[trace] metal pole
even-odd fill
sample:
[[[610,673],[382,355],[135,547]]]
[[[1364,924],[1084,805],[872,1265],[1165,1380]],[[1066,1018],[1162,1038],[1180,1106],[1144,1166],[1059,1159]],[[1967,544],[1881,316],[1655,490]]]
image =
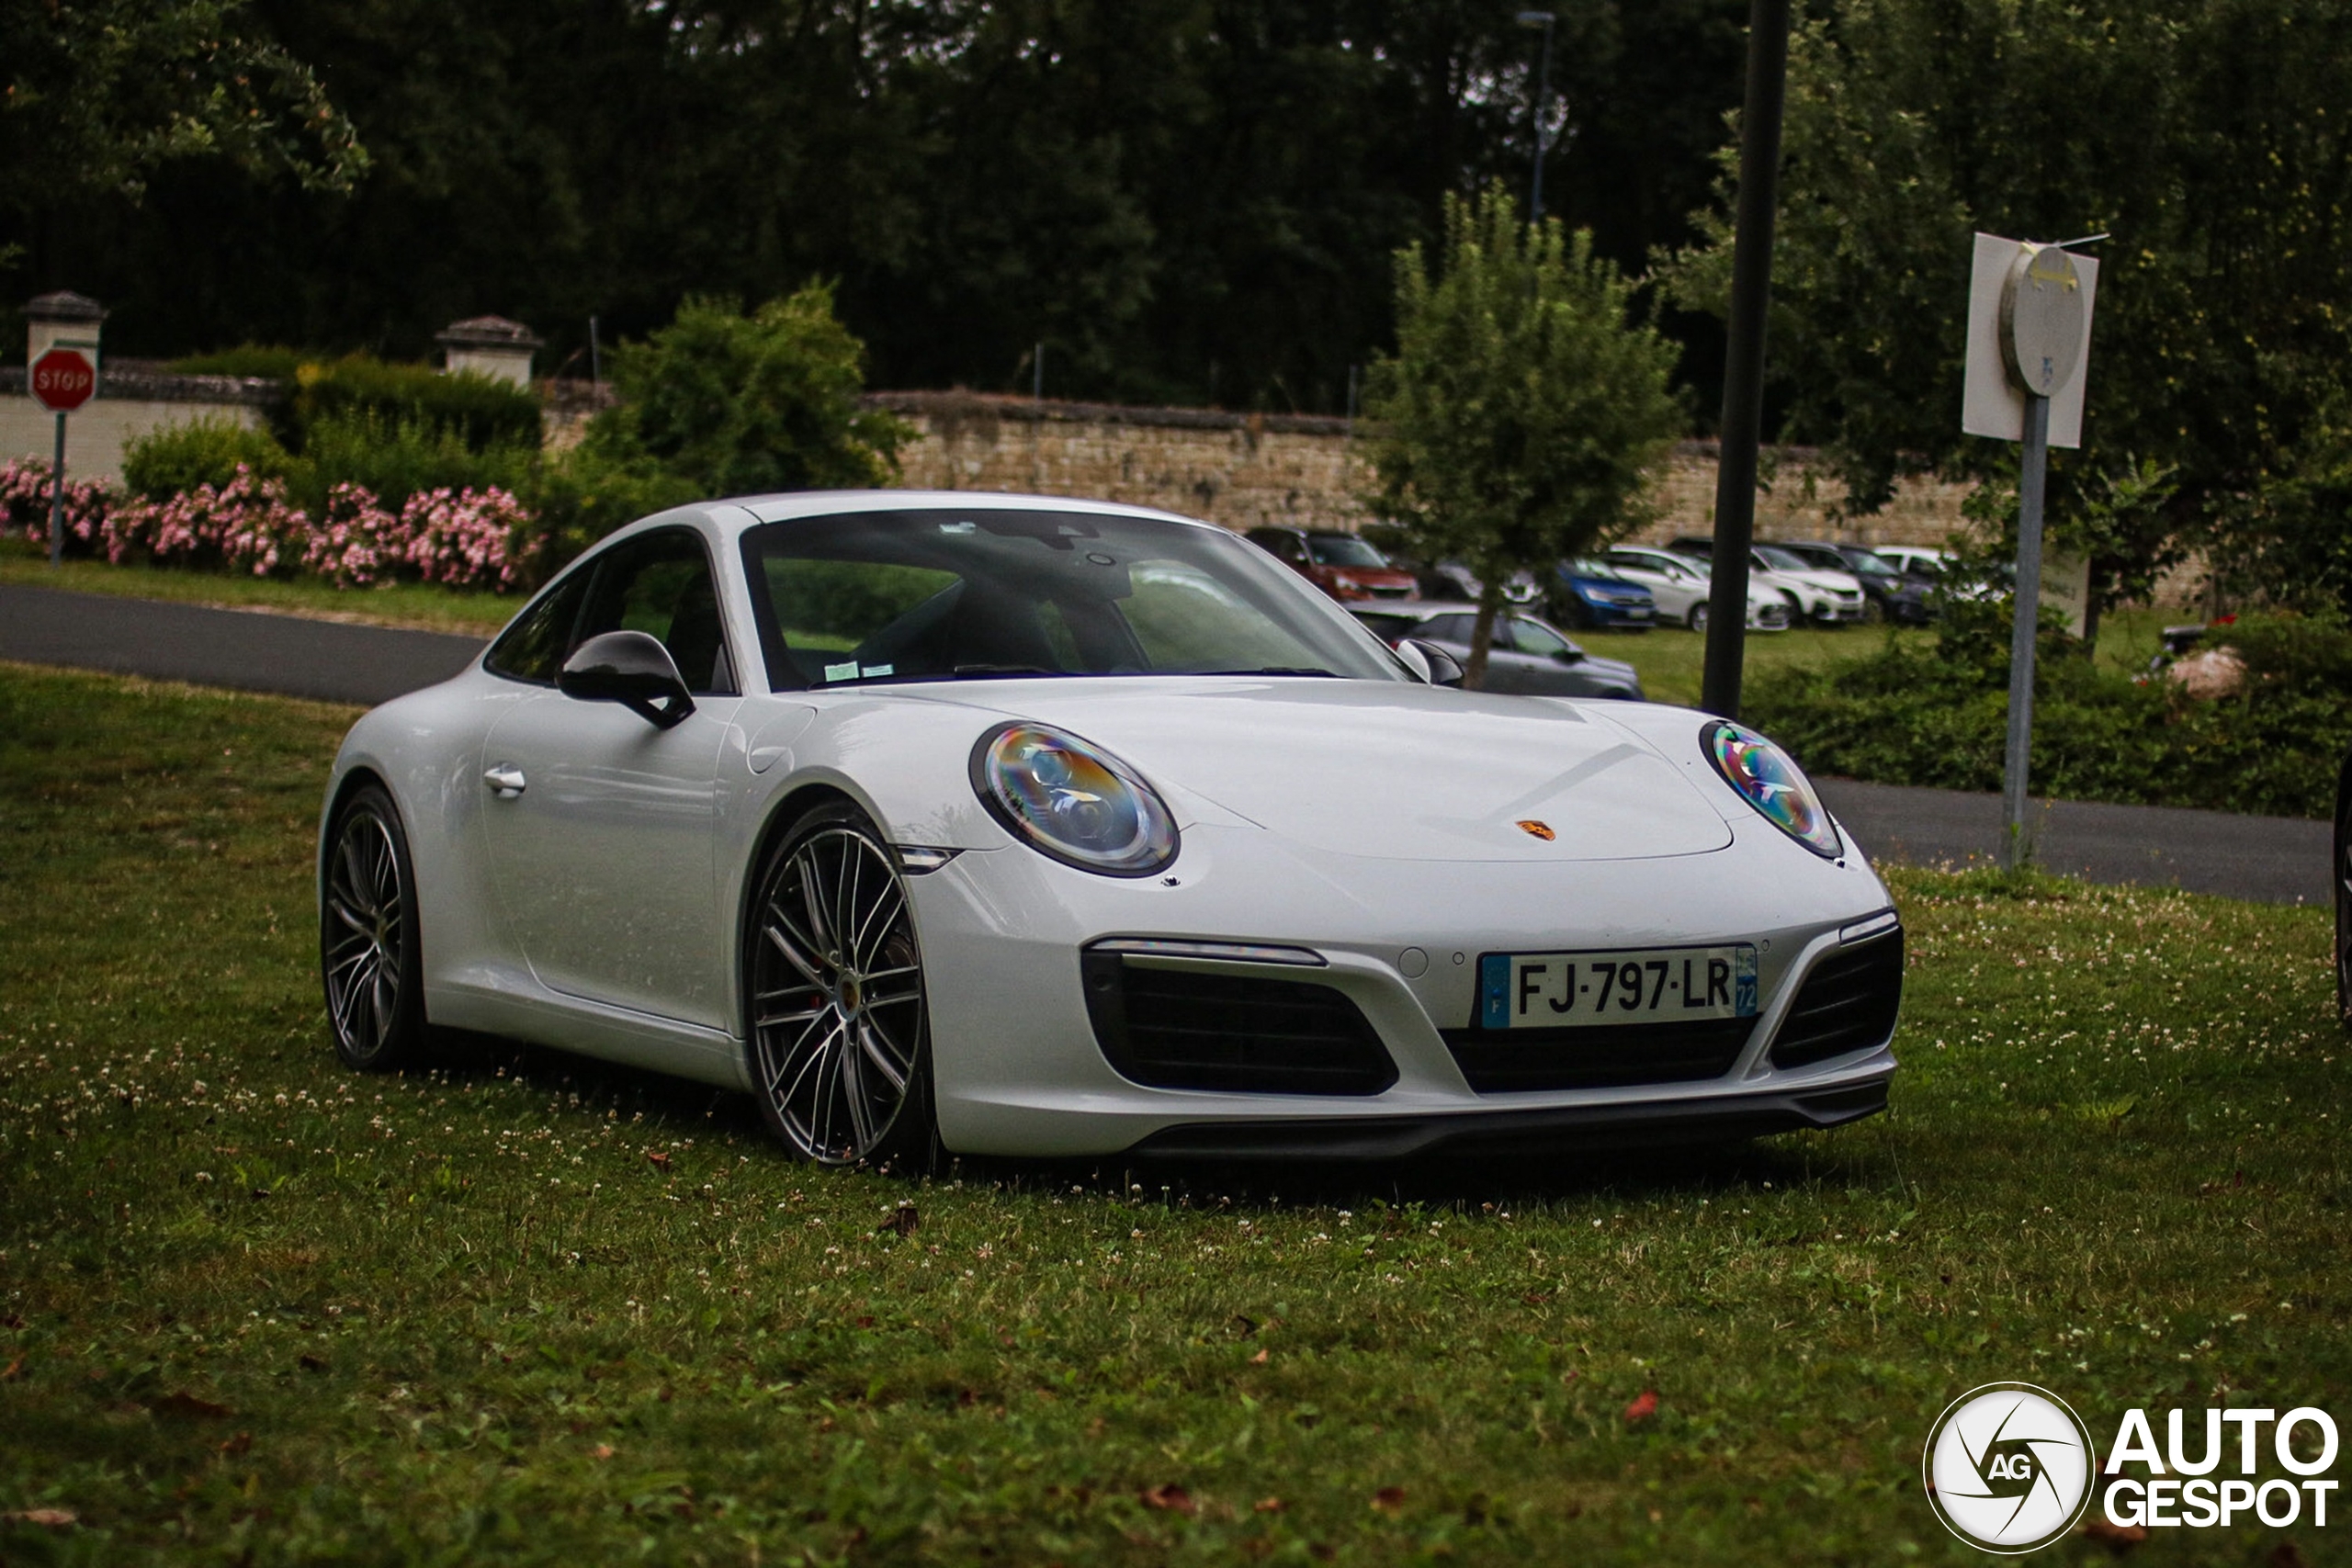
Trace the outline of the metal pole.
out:
[[[62,489],[65,468],[66,412],[59,412],[55,416],[55,439],[52,472],[52,499],[51,512],[50,566],[52,570],[60,570],[62,562]]]
[[[1041,340],[1035,345],[1033,359],[1033,400],[1042,401],[1044,345]]]
[[[2013,608],[2012,649],[2004,774],[2005,838],[2002,859],[2003,868],[2013,870],[2031,859],[2025,822],[2028,796],[2048,438],[2049,398],[2029,392],[2026,396],[2019,500],[2018,572]]]
[[[1761,410],[1766,318],[1769,298],[1791,0],[1751,0],[1732,294],[1723,409],[1702,705],[1711,712],[1736,718],[1740,700]]]

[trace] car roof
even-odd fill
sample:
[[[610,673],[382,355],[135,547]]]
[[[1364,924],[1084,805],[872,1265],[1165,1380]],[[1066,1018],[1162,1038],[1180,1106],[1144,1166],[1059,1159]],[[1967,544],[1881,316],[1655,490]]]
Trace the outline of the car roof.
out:
[[[843,490],[806,491],[729,498],[700,503],[701,509],[739,508],[761,524],[869,511],[959,510],[1076,512],[1170,522],[1228,532],[1223,525],[1159,509],[1091,499],[973,491]]]

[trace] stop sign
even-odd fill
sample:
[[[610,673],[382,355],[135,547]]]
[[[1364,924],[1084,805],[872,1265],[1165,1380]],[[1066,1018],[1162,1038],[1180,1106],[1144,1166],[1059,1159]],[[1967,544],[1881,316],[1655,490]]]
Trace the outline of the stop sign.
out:
[[[49,412],[62,413],[75,411],[93,395],[97,376],[89,358],[79,350],[59,347],[43,354],[28,369],[28,389],[39,403]]]

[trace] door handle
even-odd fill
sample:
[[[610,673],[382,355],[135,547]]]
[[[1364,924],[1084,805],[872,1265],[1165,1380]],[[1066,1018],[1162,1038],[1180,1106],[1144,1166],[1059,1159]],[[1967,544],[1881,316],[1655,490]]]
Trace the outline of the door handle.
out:
[[[518,797],[526,787],[526,780],[523,772],[510,763],[502,762],[488,769],[483,774],[483,781],[499,798],[509,799]]]

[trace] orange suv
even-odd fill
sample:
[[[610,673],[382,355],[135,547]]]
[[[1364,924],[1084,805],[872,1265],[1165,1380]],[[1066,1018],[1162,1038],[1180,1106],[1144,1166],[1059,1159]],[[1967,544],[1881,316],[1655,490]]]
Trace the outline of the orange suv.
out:
[[[1250,529],[1246,536],[1336,599],[1352,601],[1370,599],[1409,599],[1418,593],[1415,577],[1392,566],[1375,547],[1355,535],[1338,531],[1306,530],[1277,525]]]

